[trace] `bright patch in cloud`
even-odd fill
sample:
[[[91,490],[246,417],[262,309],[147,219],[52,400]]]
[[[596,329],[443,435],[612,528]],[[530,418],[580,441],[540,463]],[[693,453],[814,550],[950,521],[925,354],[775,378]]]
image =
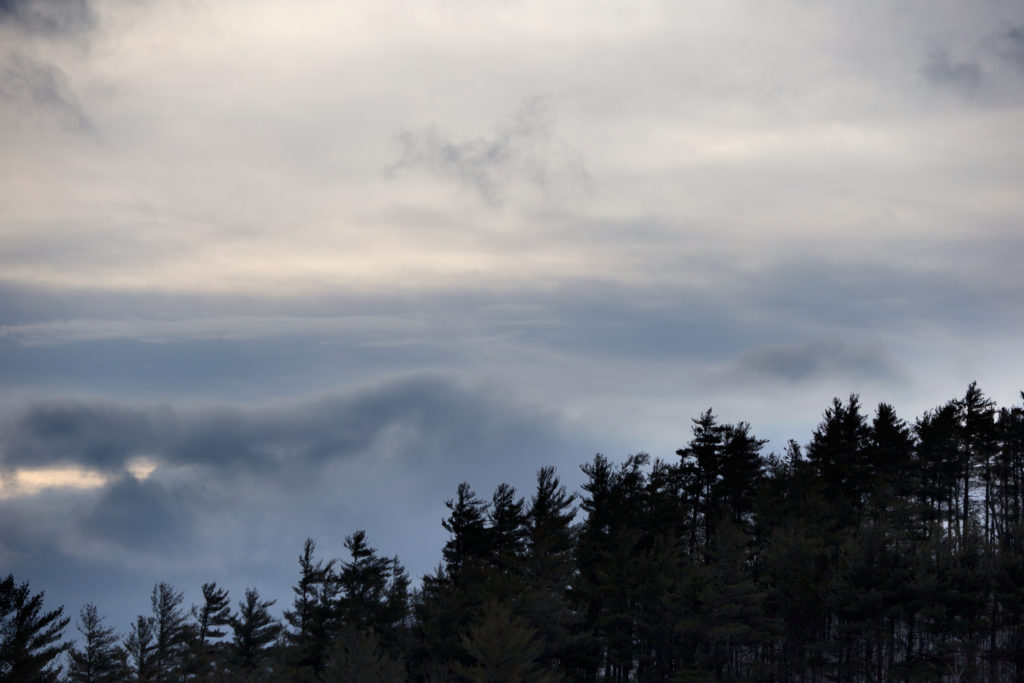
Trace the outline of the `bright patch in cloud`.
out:
[[[58,468],[21,469],[0,478],[0,498],[7,498],[37,494],[44,490],[53,488],[92,489],[103,486],[109,481],[109,477],[100,472],[77,467],[62,467]]]

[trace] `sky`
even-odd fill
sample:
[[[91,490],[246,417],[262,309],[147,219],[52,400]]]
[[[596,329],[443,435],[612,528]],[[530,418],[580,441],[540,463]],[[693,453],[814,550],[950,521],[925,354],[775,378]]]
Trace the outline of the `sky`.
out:
[[[907,420],[962,394],[972,380],[1001,405],[1017,404],[1024,385],[1024,277],[1024,8],[1019,1],[684,2],[679,0],[450,0],[347,2],[320,0],[0,0],[0,573],[12,572],[73,616],[89,600],[123,633],[157,581],[169,581],[196,603],[202,582],[217,581],[239,598],[248,585],[287,606],[303,540],[313,537],[323,558],[344,557],[343,539],[360,528],[382,555],[397,555],[416,580],[442,559],[444,503],[465,479],[485,498],[503,481],[529,496],[537,469],[552,464],[572,488],[596,451],[618,460],[641,450],[669,461],[690,436],[690,419],[710,407],[725,422],[745,421],[779,453],[789,438],[805,444],[832,397],[857,393],[868,410],[886,400]]]

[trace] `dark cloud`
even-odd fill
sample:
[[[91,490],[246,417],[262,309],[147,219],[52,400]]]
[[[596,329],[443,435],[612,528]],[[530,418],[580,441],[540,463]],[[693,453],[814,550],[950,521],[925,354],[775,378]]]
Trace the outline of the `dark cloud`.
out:
[[[763,311],[772,317],[767,329],[773,335],[769,343],[789,343],[793,341],[793,329],[801,329],[804,335],[876,333],[917,334],[923,328],[939,333],[963,335],[997,335],[1005,333],[1009,322],[1018,320],[1019,302],[1023,293],[1020,281],[1002,275],[1013,271],[1007,255],[1020,252],[1021,239],[958,241],[945,245],[921,245],[917,254],[931,257],[924,267],[915,267],[823,259],[781,262],[757,274],[734,283],[732,297],[749,302],[751,312]],[[990,270],[991,277],[980,279],[974,275],[984,269]],[[954,253],[960,261],[952,268]],[[940,268],[933,265],[945,263],[950,266]]]
[[[188,504],[188,492],[167,490],[160,482],[151,479],[141,481],[127,474],[105,489],[97,504],[80,522],[81,531],[91,539],[112,543],[121,548],[136,551],[157,551],[173,554],[184,549],[193,533],[193,518],[194,506]]]
[[[425,376],[402,380],[353,394],[290,407],[245,410],[224,408],[186,411],[167,408],[140,408],[111,403],[63,400],[34,404],[5,422],[1,433],[4,468],[74,465],[114,472],[121,471],[136,458],[147,458],[168,466],[197,466],[215,471],[266,472],[297,482],[332,462],[388,451],[395,458],[443,457],[453,467],[463,458],[485,457],[499,442],[558,441],[558,425],[552,417],[517,407],[484,390],[470,390],[442,377]]]
[[[740,379],[759,379],[779,380],[789,383],[797,383],[826,378],[840,378],[858,380],[890,380],[903,374],[884,348],[876,344],[847,342],[840,339],[833,338],[815,340],[798,344],[772,346],[756,348],[743,354],[728,374]]]
[[[72,401],[48,401],[34,404],[22,414],[4,423],[1,431],[2,439],[3,467],[44,467],[56,464],[76,464],[107,471],[120,471],[130,459],[158,452],[174,441],[175,428],[173,415],[166,411],[146,411],[113,403]]]
[[[49,36],[66,36],[82,33],[94,28],[96,24],[96,16],[90,0],[0,0],[0,24],[9,24],[28,32]]]
[[[459,140],[436,126],[402,131],[397,138],[402,150],[400,159],[387,170],[390,175],[409,169],[424,169],[445,179],[452,180],[473,190],[489,205],[501,204],[506,187],[512,183],[525,182],[544,191],[553,191],[565,186],[574,192],[588,192],[589,176],[578,153],[553,137],[554,121],[543,98],[534,98],[527,101],[511,119],[498,125],[489,136]]]
[[[926,78],[934,84],[946,86],[953,86],[965,91],[972,91],[979,86],[983,78],[983,71],[981,65],[975,62],[967,61],[954,61],[946,50],[938,50],[930,53],[922,70]]]
[[[998,46],[1000,53],[1024,74],[1024,26],[1016,26],[1009,29],[1002,35]]]
[[[63,71],[54,65],[38,61],[19,53],[11,53],[0,66],[0,101],[12,104],[20,110],[42,114],[51,118],[63,127],[78,131],[92,131],[93,127]]]

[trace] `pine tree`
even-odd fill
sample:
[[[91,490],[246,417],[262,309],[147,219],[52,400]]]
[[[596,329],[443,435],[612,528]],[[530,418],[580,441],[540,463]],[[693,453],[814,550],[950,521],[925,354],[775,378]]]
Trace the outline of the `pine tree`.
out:
[[[127,655],[128,664],[127,668],[132,680],[138,683],[148,683],[154,680],[156,671],[154,638],[155,628],[153,619],[139,614],[136,621],[131,624],[129,632],[124,641],[124,650]]]
[[[537,485],[526,516],[526,544],[523,562],[525,587],[522,595],[523,612],[531,627],[537,630],[543,649],[538,660],[541,665],[566,669],[569,665],[570,654],[580,642],[579,630],[581,625],[569,602],[568,587],[572,582],[574,573],[573,555],[575,540],[573,525],[576,495],[568,493],[557,477],[554,467],[545,467],[537,472]]]
[[[866,450],[869,474],[873,482],[873,494],[881,499],[877,502],[883,507],[895,497],[908,498],[913,495],[916,481],[919,477],[913,457],[914,441],[910,430],[906,423],[897,416],[894,408],[886,403],[880,403],[868,431]]]
[[[473,663],[469,665],[457,665],[456,669],[464,679],[476,683],[554,683],[562,678],[556,673],[538,666],[538,660],[543,649],[534,630],[505,603],[491,601],[485,606],[481,615],[463,635],[462,642]]]
[[[269,609],[276,601],[262,601],[257,590],[247,587],[244,600],[238,603],[238,612],[230,618],[229,623],[233,633],[233,659],[237,673],[251,678],[260,668],[267,655],[267,649],[275,640],[282,630],[281,624],[271,616]]]
[[[325,683],[403,683],[407,678],[404,664],[381,647],[378,637],[373,631],[357,630],[349,625],[345,625],[332,645],[321,680]]]
[[[715,493],[713,498],[721,504],[721,510],[718,519],[723,513],[735,524],[750,528],[756,499],[765,471],[765,464],[760,455],[761,450],[768,441],[752,436],[749,423],[741,422],[734,425],[726,425],[723,430],[720,476],[713,486]]]
[[[154,645],[153,653],[154,678],[157,683],[173,680],[184,666],[188,648],[188,637],[191,631],[187,628],[185,614],[181,606],[183,602],[183,593],[175,590],[173,586],[164,582],[154,585],[151,598]]]
[[[77,683],[111,683],[121,680],[122,674],[120,663],[120,650],[116,633],[113,627],[105,627],[96,607],[93,603],[88,603],[81,608],[77,628],[84,641],[83,648],[72,647],[69,651],[69,665],[68,680]]]
[[[572,590],[574,606],[583,614],[583,625],[588,641],[579,646],[576,665],[587,680],[599,675],[611,681],[628,681],[642,646],[637,639],[639,611],[638,602],[639,585],[636,577],[650,567],[643,561],[653,540],[645,524],[649,498],[645,469],[651,460],[646,453],[631,455],[619,468],[614,468],[599,453],[591,463],[580,468],[590,479],[582,485],[586,494],[580,503],[589,516],[580,530],[577,548],[577,571]]]
[[[445,505],[452,513],[441,523],[451,536],[444,546],[443,555],[446,565],[446,573],[453,585],[457,587],[481,580],[486,563],[491,554],[491,544],[486,525],[488,505],[477,496],[466,481],[457,486],[457,498],[446,501]]]
[[[923,521],[927,526],[936,521],[949,527],[959,536],[962,532],[960,492],[963,479],[960,473],[964,470],[958,440],[958,410],[955,402],[949,402],[942,407],[926,412],[916,421],[914,429],[916,437],[916,458],[920,480],[920,488],[917,495],[923,514]]]
[[[457,497],[444,502],[451,514],[441,521],[443,528],[450,533],[443,550],[444,561],[434,574],[424,576],[421,589],[414,599],[415,631],[417,644],[412,664],[414,670],[439,672],[446,669],[457,660],[468,661],[457,637],[458,631],[474,617],[488,597],[489,560],[492,556],[491,537],[486,525],[488,505],[478,497],[466,481],[457,486]]]
[[[961,428],[961,447],[964,453],[963,460],[963,469],[964,493],[963,502],[965,519],[971,516],[968,506],[972,497],[970,489],[972,480],[976,479],[982,488],[980,496],[981,509],[978,515],[982,524],[982,533],[986,544],[991,545],[995,539],[993,519],[995,515],[995,486],[993,465],[996,453],[996,431],[994,403],[982,393],[975,382],[971,382],[963,399],[959,401]]]
[[[490,566],[500,574],[517,575],[522,571],[520,566],[525,547],[527,531],[526,524],[525,502],[522,497],[516,498],[516,489],[506,483],[502,483],[496,489],[492,497],[492,502],[487,515],[490,546]]]
[[[851,394],[845,406],[838,398],[834,398],[832,404],[825,412],[822,423],[816,428],[807,449],[807,459],[816,472],[824,500],[829,501],[834,511],[833,529],[838,531],[847,525],[855,523],[864,507],[871,485],[871,477],[866,451],[869,434],[865,418],[860,411],[859,396]]]
[[[325,652],[332,635],[331,631],[333,615],[336,610],[334,599],[337,591],[333,560],[326,562],[314,559],[316,544],[311,538],[307,538],[299,558],[300,572],[299,583],[292,589],[295,595],[292,610],[286,610],[283,615],[291,629],[286,635],[292,647],[291,660],[294,667],[305,675],[312,676],[318,674],[322,668]]]
[[[380,557],[375,549],[367,544],[365,531],[360,530],[345,539],[345,546],[351,556],[351,560],[342,564],[338,579],[341,595],[339,602],[342,623],[358,631],[375,631],[385,649],[392,650],[396,648],[400,630],[408,613],[408,594],[409,580],[397,557],[393,558]]]
[[[0,584],[0,681],[20,682],[25,681],[56,681],[61,668],[56,662],[57,657],[67,648],[61,642],[64,629],[71,620],[63,615],[63,606],[47,612],[43,611],[44,593],[31,594],[28,581],[16,585],[13,575],[8,575]]]
[[[228,591],[222,588],[218,588],[215,582],[202,584],[202,590],[204,601],[201,606],[192,605],[191,613],[195,621],[194,629],[196,634],[195,643],[195,669],[199,680],[206,680],[214,664],[216,648],[215,640],[222,638],[226,633],[222,628],[230,624],[231,615]]]
[[[715,535],[716,543],[711,552],[711,562],[702,569],[704,580],[700,598],[700,610],[703,616],[700,632],[700,653],[702,662],[714,675],[717,680],[746,680],[755,677],[750,663],[754,649],[769,637],[768,622],[764,614],[764,596],[754,580],[749,564],[749,539],[732,520],[724,519],[717,526]]]
[[[706,557],[712,544],[713,529],[718,516],[721,492],[718,485],[725,466],[723,454],[726,426],[719,424],[710,408],[692,421],[692,437],[686,448],[677,450],[677,455],[681,458],[679,469],[682,492],[689,499],[687,506],[691,513],[689,547],[691,554],[696,554],[699,547]]]

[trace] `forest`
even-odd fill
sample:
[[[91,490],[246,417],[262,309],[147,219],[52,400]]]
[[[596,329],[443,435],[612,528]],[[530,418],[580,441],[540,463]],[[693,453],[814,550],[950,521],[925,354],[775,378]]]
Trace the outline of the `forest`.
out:
[[[380,553],[359,529],[346,538],[343,557],[324,557],[310,538],[299,550],[291,605],[276,605],[251,588],[238,597],[212,582],[202,585],[200,603],[186,606],[182,591],[164,581],[155,583],[145,611],[122,633],[105,621],[101,607],[85,600],[76,615],[44,607],[44,592],[10,575],[0,582],[0,681],[419,681],[424,682],[687,681],[1001,681],[1024,680],[1024,406],[1000,407],[972,383],[963,394],[907,423],[887,403],[865,411],[857,395],[831,401],[806,445],[791,441],[781,454],[768,454],[748,423],[722,424],[710,408],[694,419],[686,442],[668,462],[638,452],[618,463],[598,453],[583,466],[580,491],[568,491],[551,466],[538,470],[535,489],[523,493],[502,482],[486,498],[465,482],[457,485],[443,522],[447,537],[437,569],[414,584],[397,558]]]

